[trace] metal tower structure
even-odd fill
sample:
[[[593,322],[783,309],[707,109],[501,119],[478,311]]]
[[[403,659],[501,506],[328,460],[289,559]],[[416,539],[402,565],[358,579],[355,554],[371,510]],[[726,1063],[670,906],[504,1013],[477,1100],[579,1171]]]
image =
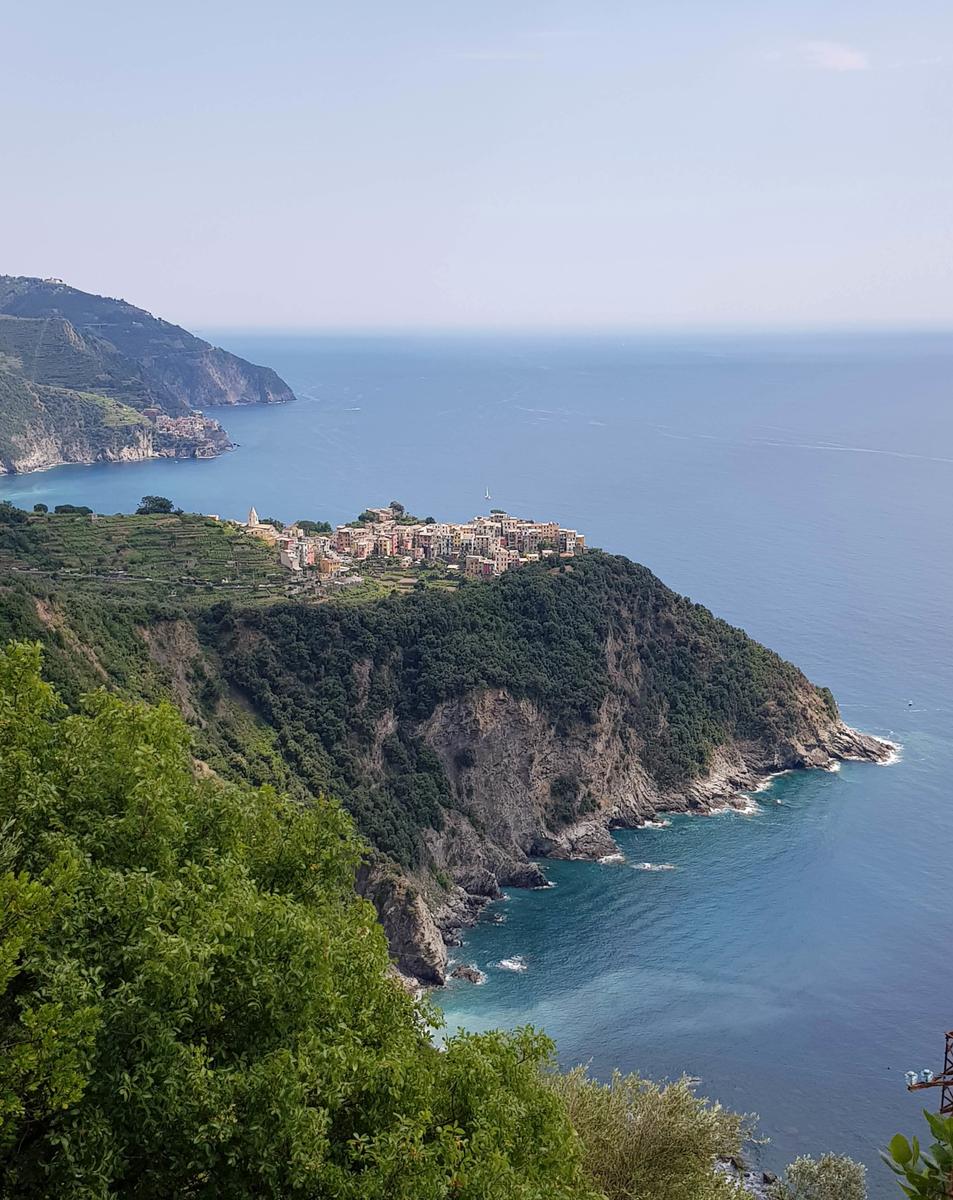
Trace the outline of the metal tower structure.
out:
[[[939,1112],[940,1116],[953,1116],[953,1031],[948,1031],[945,1036],[945,1054],[943,1071],[935,1076],[932,1072],[922,1072],[921,1077],[917,1081],[908,1084],[908,1091],[916,1091],[936,1087],[941,1088]]]

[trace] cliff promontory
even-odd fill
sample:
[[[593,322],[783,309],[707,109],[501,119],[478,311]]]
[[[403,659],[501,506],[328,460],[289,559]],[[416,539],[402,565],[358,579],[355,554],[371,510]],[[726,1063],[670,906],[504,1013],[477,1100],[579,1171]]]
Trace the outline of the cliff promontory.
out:
[[[504,887],[544,884],[539,858],[600,857],[613,851],[612,829],[637,826],[660,812],[706,811],[736,802],[774,771],[828,767],[842,759],[885,760],[890,747],[843,724],[831,693],[743,633],[663,585],[647,568],[595,551],[559,564],[539,563],[494,579],[358,602],[230,601],[215,593],[223,556],[235,560],[223,528],[200,518],[17,517],[10,516],[7,560],[50,572],[50,584],[24,580],[0,592],[0,637],[36,637],[47,643],[50,673],[69,697],[104,682],[149,699],[172,698],[193,727],[196,760],[218,776],[270,784],[306,804],[323,795],[338,798],[373,850],[358,880],[362,891],[374,900],[401,970],[430,983],[444,980],[448,940]],[[156,584],[102,583],[95,603],[57,584],[67,538],[82,548],[82,563],[116,562],[122,522],[131,523],[127,543]],[[187,589],[178,581],[176,608],[156,577],[174,566],[176,554],[188,557]],[[207,582],[199,576],[203,553],[208,562]]]
[[[211,457],[232,446],[220,423],[194,410],[210,405],[269,404],[294,399],[289,387],[270,369],[251,364],[121,300],[90,295],[55,280],[0,276],[0,473],[29,471],[71,462],[125,461],[153,457]]]
[[[540,565],[447,595],[430,591],[361,607],[279,605],[253,612],[212,611],[202,624],[203,641],[215,648],[228,680],[277,733],[282,754],[311,791],[340,795],[371,842],[419,882],[437,922],[450,934],[503,885],[532,886],[545,882],[535,859],[550,856],[595,858],[613,852],[612,827],[635,827],[660,812],[704,811],[734,801],[775,771],[829,766],[844,758],[883,760],[890,749],[844,725],[831,692],[811,684],[799,670],[698,605],[672,592],[644,567],[596,551],[555,569]],[[430,978],[442,979],[445,957],[434,953]],[[432,931],[421,920],[419,940],[433,942]]]

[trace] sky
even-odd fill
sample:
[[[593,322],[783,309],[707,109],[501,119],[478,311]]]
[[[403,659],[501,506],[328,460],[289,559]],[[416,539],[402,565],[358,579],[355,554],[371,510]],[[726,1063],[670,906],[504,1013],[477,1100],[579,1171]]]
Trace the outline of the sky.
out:
[[[123,297],[179,323],[206,328],[616,328],[946,326],[953,324],[953,4],[948,0],[547,0],[274,0],[270,3],[165,0],[154,4],[37,1],[6,6],[0,27],[4,181],[0,184],[0,273],[60,277],[85,290]]]

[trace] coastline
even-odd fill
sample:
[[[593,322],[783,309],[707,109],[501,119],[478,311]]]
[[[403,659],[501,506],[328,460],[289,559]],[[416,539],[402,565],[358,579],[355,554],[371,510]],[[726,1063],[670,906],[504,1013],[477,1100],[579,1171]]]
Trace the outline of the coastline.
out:
[[[21,479],[65,467],[76,467],[135,464],[167,459],[182,461],[192,460],[199,461],[210,461],[238,448],[238,444],[229,440],[227,444],[215,449],[209,453],[202,453],[199,448],[187,453],[167,453],[156,451],[146,454],[91,457],[79,459],[61,459],[21,470],[9,470],[0,461],[0,479]]]
[[[530,854],[528,864],[534,871],[532,879],[513,878],[501,886],[543,891],[553,886],[546,878],[541,865],[549,859],[590,862],[596,865],[618,865],[626,863],[626,857],[611,834],[613,830],[665,827],[667,815],[716,816],[731,813],[753,817],[762,809],[754,797],[769,790],[774,780],[793,772],[814,770],[837,771],[843,762],[866,762],[876,766],[891,766],[901,761],[902,745],[880,736],[864,733],[839,722],[835,730],[834,743],[852,748],[837,754],[835,747],[808,755],[824,761],[809,761],[773,770],[757,770],[745,765],[747,776],[743,786],[724,786],[724,778],[716,763],[705,778],[680,791],[659,796],[659,807],[628,822],[608,810],[596,818],[567,827],[562,833],[567,845],[555,844],[548,853]],[[475,925],[487,905],[505,898],[499,886],[494,893],[478,896],[468,893],[434,912],[434,919],[446,946],[454,949],[461,945],[460,931]],[[427,989],[444,987],[452,972],[443,970],[439,979],[414,979],[415,986]],[[665,869],[655,864],[642,864],[641,869]],[[445,968],[454,961],[445,956]]]

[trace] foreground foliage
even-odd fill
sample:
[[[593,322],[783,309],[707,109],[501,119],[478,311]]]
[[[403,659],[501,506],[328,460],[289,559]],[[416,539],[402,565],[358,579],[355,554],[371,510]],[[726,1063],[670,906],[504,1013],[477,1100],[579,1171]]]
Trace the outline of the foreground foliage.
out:
[[[777,1200],[867,1200],[865,1167],[847,1157],[828,1153],[817,1159],[807,1156],[801,1156],[788,1166],[784,1179],[777,1187],[775,1194]]]
[[[446,1197],[510,1200],[589,1196],[577,1142],[559,1099],[540,1078],[553,1050],[549,1041],[529,1031],[452,1038],[441,1054],[429,1043],[427,1016],[388,976],[385,941],[369,906],[355,898],[352,882],[360,851],[346,816],[331,802],[307,810],[288,804],[268,789],[253,791],[195,778],[183,722],[168,705],[149,709],[98,691],[69,716],[51,687],[40,680],[38,648],[19,644],[0,656],[0,1189],[5,1196],[62,1198],[325,1197],[400,1200]]]
[[[928,1152],[922,1150],[916,1136],[909,1141],[901,1134],[895,1135],[888,1147],[888,1153],[883,1155],[884,1160],[897,1177],[902,1191],[913,1200],[946,1200],[953,1192],[953,1117],[942,1117],[923,1110],[934,1140]]]
[[[715,1157],[737,1155],[748,1132],[746,1119],[696,1097],[686,1079],[662,1087],[633,1076],[614,1075],[609,1085],[589,1079],[582,1067],[563,1075],[550,1078],[550,1087],[565,1103],[572,1122],[584,1145],[586,1172],[608,1200],[737,1200],[739,1195],[733,1182],[714,1170]]]

